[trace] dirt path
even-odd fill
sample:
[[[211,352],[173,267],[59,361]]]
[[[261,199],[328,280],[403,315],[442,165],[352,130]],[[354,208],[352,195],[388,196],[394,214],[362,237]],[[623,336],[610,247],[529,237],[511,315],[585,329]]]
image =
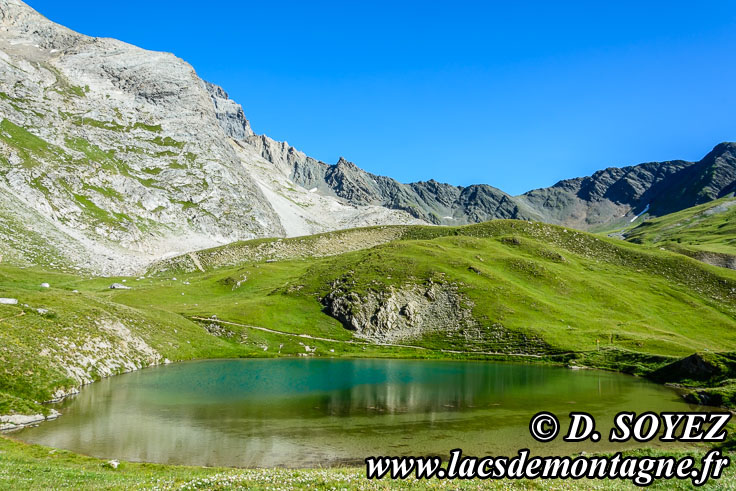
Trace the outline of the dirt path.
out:
[[[466,351],[439,349],[434,349],[413,345],[386,343],[375,343],[363,341],[347,340],[342,340],[313,336],[306,334],[298,334],[276,330],[258,326],[236,323],[217,319],[192,316],[191,319],[200,321],[213,322],[221,324],[253,329],[280,335],[329,342],[354,345],[377,346],[395,347],[428,351],[438,351],[444,353],[478,355],[490,355],[511,356],[533,358],[541,358],[541,355],[518,353],[496,352],[470,351]]]

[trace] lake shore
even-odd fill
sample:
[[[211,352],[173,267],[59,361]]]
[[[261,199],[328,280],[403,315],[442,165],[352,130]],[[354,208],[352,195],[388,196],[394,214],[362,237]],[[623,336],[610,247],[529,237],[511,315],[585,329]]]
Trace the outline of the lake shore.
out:
[[[587,353],[565,353],[545,356],[526,354],[502,353],[483,353],[467,351],[447,350],[401,345],[383,345],[384,348],[407,348],[414,353],[410,356],[398,356],[394,353],[380,351],[382,346],[359,342],[347,341],[347,344],[368,345],[379,350],[370,352],[370,356],[379,359],[412,359],[453,361],[465,360],[549,365],[568,368],[572,370],[586,370],[591,369],[609,371],[634,376],[644,377],[674,389],[688,402],[701,405],[708,405],[709,398],[697,397],[697,392],[714,388],[706,386],[696,387],[654,379],[647,377],[646,364],[644,371],[639,363],[639,353],[626,353],[633,358],[622,364],[620,356],[606,356],[606,350],[598,350]],[[58,396],[52,400],[41,403],[42,412],[24,414],[15,412],[0,416],[0,435],[61,417],[62,413],[49,407],[77,394],[86,386],[110,377],[167,364],[197,361],[228,359],[230,356],[182,360],[174,362],[167,359],[159,363],[154,363],[147,366],[137,367],[117,373],[103,374],[99,378],[64,391],[57,391]],[[359,359],[364,357],[335,354],[328,357],[320,356],[316,359]],[[310,336],[302,336],[265,329],[269,332],[308,339],[315,339]],[[280,355],[266,354],[267,358],[293,358],[291,354]],[[728,411],[733,411],[733,404],[717,404]],[[340,340],[320,339],[322,341],[346,343]],[[253,326],[246,326],[252,329],[263,329]],[[261,355],[251,358],[256,359],[265,357]],[[582,360],[586,361],[589,365],[580,364]],[[581,361],[575,356],[583,356]],[[659,356],[656,361],[660,363]]]
[[[563,481],[525,480],[484,481],[444,480],[422,481],[411,478],[403,481],[365,479],[365,469],[360,467],[320,469],[240,469],[176,466],[143,463],[121,462],[116,466],[107,461],[38,445],[30,445],[0,434],[0,488],[13,489],[45,488],[124,489],[168,490],[187,489],[313,489],[321,490],[342,489],[378,490],[387,489],[506,489],[510,487],[522,489],[632,489],[633,485],[628,481],[568,480]],[[720,480],[709,483],[709,489],[732,489],[736,484],[736,471],[733,466],[728,466]],[[654,489],[691,488],[690,481],[653,483]],[[704,454],[704,449],[688,452],[668,452],[679,457],[691,455],[698,459]],[[624,455],[662,455],[656,451],[635,451]]]
[[[365,455],[379,455],[392,450],[404,455],[410,449],[438,456],[461,443],[468,452],[512,455],[518,448],[564,452],[628,450],[639,445],[539,443],[531,439],[526,428],[535,404],[562,417],[572,409],[594,413],[604,434],[617,411],[692,411],[674,390],[646,381],[608,371],[573,370],[548,363],[515,363],[479,360],[413,360],[369,358],[271,358],[199,360],[153,368],[108,379],[87,387],[76,398],[59,407],[66,415],[54,425],[31,428],[14,437],[30,442],[51,445],[101,457],[185,465],[218,465],[242,467],[279,466],[321,467],[361,462]],[[84,445],[75,435],[95,435],[95,446]],[[127,434],[125,441],[138,443],[121,448],[118,434]],[[167,442],[175,441],[191,451],[178,451]],[[414,428],[410,435],[404,433],[407,424]],[[657,441],[647,446],[662,447]],[[386,447],[386,438],[395,443]],[[216,447],[217,454],[206,453]],[[343,430],[336,433],[335,423]]]

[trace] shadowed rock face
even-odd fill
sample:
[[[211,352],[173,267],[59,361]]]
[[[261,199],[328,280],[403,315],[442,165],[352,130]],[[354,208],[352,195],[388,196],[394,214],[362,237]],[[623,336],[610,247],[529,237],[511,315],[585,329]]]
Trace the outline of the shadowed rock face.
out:
[[[666,183],[659,192],[651,197],[653,213],[659,216],[720,198],[736,191],[736,143],[721,143],[700,161],[685,168]]]
[[[548,188],[537,189],[515,197],[488,185],[455,186],[432,181],[404,184],[387,177],[371,174],[342,158],[333,166],[311,158],[284,143],[274,141],[260,134],[247,139],[263,158],[286,169],[293,181],[303,186],[338,196],[354,204],[372,204],[405,211],[417,218],[433,224],[459,225],[495,219],[515,219],[538,220],[586,230],[628,221],[647,207],[650,215],[659,216],[722,197],[736,190],[736,143],[722,143],[699,162],[675,161],[646,163],[634,166],[601,170],[588,177],[564,180]]]
[[[538,189],[526,193],[519,198],[539,212],[545,221],[563,224],[583,229],[612,222],[632,212],[636,213],[642,211],[649,202],[649,196],[679,172],[692,164],[682,161],[649,163],[623,168],[610,168],[596,172],[592,176],[561,181],[550,188]]]
[[[736,183],[736,143],[723,143],[718,145],[699,162],[674,161],[647,163],[629,167],[605,169],[587,177],[561,181],[550,188],[533,190],[519,197],[540,214],[545,221],[573,226],[584,229],[614,223],[625,214],[633,215],[641,212],[649,205],[648,214],[655,216],[663,215],[722,197],[734,191]]]

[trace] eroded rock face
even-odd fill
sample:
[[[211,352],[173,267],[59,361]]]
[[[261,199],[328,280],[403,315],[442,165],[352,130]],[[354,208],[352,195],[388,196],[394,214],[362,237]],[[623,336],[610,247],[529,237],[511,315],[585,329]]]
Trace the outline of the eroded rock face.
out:
[[[472,316],[472,303],[461,296],[456,287],[431,284],[427,286],[407,285],[401,288],[390,287],[381,293],[372,292],[360,295],[354,292],[345,290],[342,282],[335,282],[333,291],[322,300],[328,313],[339,320],[348,328],[354,331],[357,337],[376,342],[387,342],[392,343],[410,339],[416,339],[427,333],[440,330],[450,332],[478,326]]]
[[[711,265],[736,270],[736,256],[726,253],[722,253],[699,251],[689,253],[693,258]]]
[[[49,348],[41,355],[50,357],[65,370],[69,378],[76,382],[77,386],[91,383],[97,378],[104,377],[137,370],[141,368],[162,363],[164,358],[140,337],[135,335],[128,327],[121,322],[116,320],[101,319],[97,323],[100,332],[98,336],[90,336],[82,342],[74,342],[64,339],[58,339],[54,348]]]
[[[377,287],[368,291],[356,291],[351,271],[341,278],[333,282],[331,292],[321,300],[325,308],[325,312],[338,320],[357,337],[370,342],[424,346],[454,352],[472,352],[490,354],[521,354],[528,356],[556,353],[556,350],[537,336],[521,330],[511,330],[499,323],[486,319],[482,323],[475,318],[473,312],[474,303],[460,292],[460,284],[430,281],[423,284],[408,283],[400,286]]]
[[[130,272],[158,256],[221,244],[235,240],[285,234],[281,222],[231,146],[230,138],[245,138],[253,134],[240,106],[230,100],[222,89],[201,80],[190,65],[171,54],[147,51],[116,40],[87,37],[50,22],[18,0],[0,0],[0,202],[4,219],[0,221],[0,237],[27,236],[23,242],[37,244],[38,251],[24,252],[19,245],[3,239],[9,256],[22,255],[29,262],[38,263],[42,257],[61,256],[75,264],[97,272]],[[22,215],[33,215],[35,231],[24,231]]]
[[[240,104],[230,99],[227,93],[220,87],[208,82],[204,82],[215,107],[215,114],[217,119],[227,136],[234,139],[243,140],[254,134]]]

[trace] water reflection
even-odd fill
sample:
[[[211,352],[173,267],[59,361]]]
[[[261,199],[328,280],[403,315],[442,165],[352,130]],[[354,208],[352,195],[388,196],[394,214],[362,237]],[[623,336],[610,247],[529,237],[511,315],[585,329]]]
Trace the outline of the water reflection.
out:
[[[511,453],[525,446],[550,454],[556,451],[605,450],[607,444],[554,447],[560,443],[538,444],[527,435],[528,420],[537,410],[550,410],[563,418],[571,409],[591,412],[603,426],[619,410],[683,410],[688,408],[672,391],[631,377],[598,371],[573,371],[552,367],[496,363],[389,360],[325,360],[283,359],[279,360],[227,360],[185,363],[146,370],[94,383],[60,406],[64,416],[59,420],[21,431],[18,436],[25,440],[68,449],[105,458],[205,465],[258,466],[287,465],[296,467],[362,461],[366,456],[382,454],[445,454],[456,446],[475,454]]]

